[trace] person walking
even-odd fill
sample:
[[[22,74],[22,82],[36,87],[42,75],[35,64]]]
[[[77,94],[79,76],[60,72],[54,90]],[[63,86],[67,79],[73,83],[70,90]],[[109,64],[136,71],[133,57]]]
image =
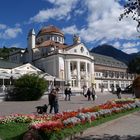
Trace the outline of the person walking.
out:
[[[58,99],[59,95],[58,91],[59,93],[59,88],[56,88],[55,93],[55,101],[54,108],[54,112],[57,113],[59,112],[59,108]]]
[[[111,92],[114,93],[114,84],[112,84],[111,87]]]
[[[95,100],[97,95],[96,94],[94,87],[92,87],[91,95],[94,102],[94,100]]]
[[[85,84],[83,87],[83,95],[86,96],[87,92],[87,86]]]
[[[101,91],[103,94],[104,90],[104,84],[102,82],[101,87]]]
[[[121,89],[119,85],[116,85],[116,92],[118,99],[121,99]]]
[[[90,88],[88,88],[87,92],[86,96],[87,94],[88,100],[89,102],[91,99],[91,93]]]
[[[50,109],[50,113],[52,113],[53,108],[54,110],[55,115],[57,113],[58,113],[59,108],[58,101],[58,93],[59,89],[58,88],[54,89],[54,87],[49,95],[49,101]]]
[[[69,93],[68,88],[66,88],[64,93],[65,95],[65,101],[67,101],[68,91]]]
[[[55,94],[54,96],[55,89],[53,88],[49,94],[48,98],[49,100],[50,109],[49,113],[52,113],[52,109],[53,111],[54,106]]]
[[[68,93],[68,100],[70,101],[72,93],[71,90],[71,88],[69,88]]]

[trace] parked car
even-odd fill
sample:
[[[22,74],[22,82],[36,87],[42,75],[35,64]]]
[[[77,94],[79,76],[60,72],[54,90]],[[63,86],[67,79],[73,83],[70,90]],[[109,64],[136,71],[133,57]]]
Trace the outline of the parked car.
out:
[[[125,93],[128,94],[126,93],[133,94],[133,89],[132,84],[128,86],[123,90],[121,92],[125,94]]]

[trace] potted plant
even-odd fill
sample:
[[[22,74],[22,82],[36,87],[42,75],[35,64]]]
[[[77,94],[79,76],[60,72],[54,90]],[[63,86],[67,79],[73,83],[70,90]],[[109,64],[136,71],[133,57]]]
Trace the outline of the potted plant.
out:
[[[136,98],[140,98],[140,75],[136,77],[133,82],[133,87],[134,93]]]

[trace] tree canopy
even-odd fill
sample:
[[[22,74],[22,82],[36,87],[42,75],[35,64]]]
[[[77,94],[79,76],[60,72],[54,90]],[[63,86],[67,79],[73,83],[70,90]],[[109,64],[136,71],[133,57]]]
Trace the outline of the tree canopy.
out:
[[[124,11],[120,16],[120,20],[121,20],[125,17],[131,16],[133,20],[135,20],[137,23],[137,31],[140,32],[140,0],[128,0],[124,6]]]
[[[133,60],[129,62],[128,69],[130,73],[135,73],[140,74],[140,56],[137,56],[137,57],[133,59]]]
[[[39,77],[39,75],[33,74],[30,75],[26,74],[22,76],[14,82],[14,87],[13,91],[10,90],[8,94],[9,94],[10,99],[15,100],[22,101],[26,101],[37,100],[41,98],[48,86],[48,82],[43,78]]]
[[[0,58],[3,59],[8,59],[9,53],[15,50],[19,50],[21,48],[17,48],[15,47],[9,48],[5,46],[2,47],[4,48],[0,48]]]

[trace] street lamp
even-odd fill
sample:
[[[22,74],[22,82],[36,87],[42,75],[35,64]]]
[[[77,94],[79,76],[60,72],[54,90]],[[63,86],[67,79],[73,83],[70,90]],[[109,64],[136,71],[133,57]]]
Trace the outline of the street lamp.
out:
[[[2,92],[4,95],[6,87],[5,86],[5,80],[3,79],[7,78],[3,76],[2,79]]]
[[[56,78],[54,78],[54,88],[56,85]]]

